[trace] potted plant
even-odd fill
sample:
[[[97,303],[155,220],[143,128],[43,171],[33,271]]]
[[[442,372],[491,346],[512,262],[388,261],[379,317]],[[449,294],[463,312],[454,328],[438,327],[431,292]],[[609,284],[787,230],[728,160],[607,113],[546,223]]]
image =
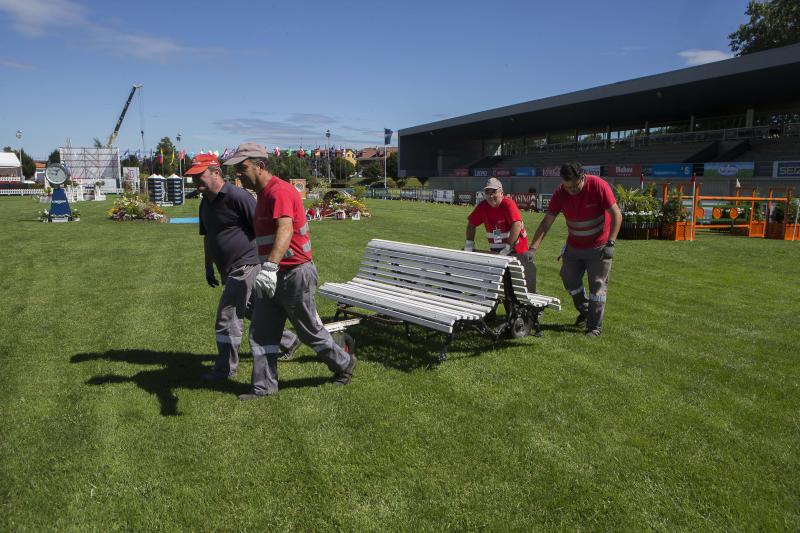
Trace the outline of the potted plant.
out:
[[[766,226],[766,238],[784,240],[800,240],[800,224],[795,224],[798,212],[798,198],[790,199],[787,205],[782,202],[776,202],[770,215],[770,221]]]
[[[669,195],[662,208],[662,225],[661,238],[667,240],[690,240],[691,236],[691,224],[687,221],[689,217],[688,211],[683,204],[683,199],[681,194],[673,190]]]
[[[627,189],[618,185],[615,189],[615,193],[623,218],[619,238],[624,239],[646,239],[657,236],[660,225],[660,212],[655,194],[655,186],[651,186],[644,191],[637,189]]]
[[[752,217],[749,224],[748,231],[748,237],[758,237],[763,238],[765,234],[765,228],[766,224],[764,218],[764,207],[761,202],[754,202]]]

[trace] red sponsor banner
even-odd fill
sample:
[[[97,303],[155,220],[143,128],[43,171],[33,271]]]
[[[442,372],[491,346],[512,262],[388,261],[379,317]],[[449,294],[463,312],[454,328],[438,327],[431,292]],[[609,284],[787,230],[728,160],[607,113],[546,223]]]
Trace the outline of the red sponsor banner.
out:
[[[475,191],[455,191],[455,203],[463,205],[475,205]]]
[[[547,166],[542,168],[542,176],[547,177],[560,177],[560,166]]]
[[[508,193],[507,196],[511,197],[515,202],[519,209],[527,210],[532,209],[536,206],[536,194],[532,193]]]
[[[512,176],[512,170],[508,168],[497,168],[493,169],[493,175],[497,177],[507,177]]]
[[[454,176],[459,177],[468,177],[469,175],[469,169],[465,168],[456,168],[458,169],[454,169]]]
[[[607,165],[607,174],[611,177],[640,177],[642,174],[642,167],[638,164],[616,164],[616,165]]]

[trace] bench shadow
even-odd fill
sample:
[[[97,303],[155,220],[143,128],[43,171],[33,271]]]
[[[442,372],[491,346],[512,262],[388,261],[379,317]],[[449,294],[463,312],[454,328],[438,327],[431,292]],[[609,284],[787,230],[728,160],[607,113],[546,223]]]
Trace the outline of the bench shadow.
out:
[[[204,382],[201,376],[210,370],[209,363],[215,361],[216,355],[200,355],[192,353],[143,350],[132,350],[111,350],[100,353],[81,353],[73,355],[70,359],[71,364],[93,361],[107,361],[159,367],[143,370],[131,376],[111,373],[94,376],[85,381],[89,385],[105,385],[119,383],[133,383],[143,390],[156,397],[159,402],[162,416],[179,416],[176,389],[199,390],[214,390],[234,395],[246,393],[250,390],[249,383],[242,383],[230,380],[214,383]],[[321,377],[278,381],[281,388],[293,388],[319,386],[330,380]]]
[[[408,337],[403,326],[373,323],[365,319],[361,324],[348,328],[348,333],[354,338],[356,345],[356,356],[361,360],[377,362],[389,368],[405,372],[411,372],[418,369],[432,369],[438,366],[438,356],[447,336],[422,327],[412,326]],[[467,329],[457,333],[448,350],[448,359],[482,356],[488,351],[515,345],[515,340],[503,338],[495,340],[483,337],[476,331]],[[312,356],[306,356],[293,360],[298,363],[308,363],[318,361]]]

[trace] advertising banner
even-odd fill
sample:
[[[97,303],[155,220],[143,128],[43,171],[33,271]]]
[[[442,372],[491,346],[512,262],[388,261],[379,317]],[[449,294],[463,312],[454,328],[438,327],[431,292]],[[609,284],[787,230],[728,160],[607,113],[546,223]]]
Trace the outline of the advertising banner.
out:
[[[514,176],[536,176],[536,167],[518,167],[514,169]]]
[[[510,197],[515,201],[519,209],[526,210],[534,209],[536,206],[536,194],[532,193],[510,193],[506,195]]]
[[[512,175],[512,173],[511,169],[507,168],[496,168],[494,169],[493,170],[493,175],[497,177],[507,177]]]
[[[607,172],[609,177],[640,177],[642,172],[641,164],[613,164],[607,166]]]
[[[583,168],[586,173],[598,176],[602,175],[601,174],[601,166],[599,165],[583,165]]]
[[[773,171],[772,175],[775,177],[800,177],[800,161],[777,161],[773,163]]]
[[[491,175],[491,169],[481,168],[476,168],[472,169],[472,175],[475,177],[490,177]]]
[[[645,175],[649,175],[653,177],[676,177],[690,179],[692,172],[692,164],[653,164],[650,168],[650,173],[645,172]]]
[[[454,169],[454,176],[459,177],[468,177],[469,175],[469,169],[465,168],[456,168],[458,169]]]
[[[475,205],[475,193],[471,191],[455,191],[455,203],[461,205]]]
[[[560,166],[547,166],[542,168],[542,176],[547,177],[560,177]]]
[[[754,162],[721,162],[717,163],[704,163],[704,177],[716,177],[737,178],[752,177],[754,173]]]
[[[433,192],[433,202],[441,202],[452,203],[454,196],[454,190],[449,190],[435,189]]]

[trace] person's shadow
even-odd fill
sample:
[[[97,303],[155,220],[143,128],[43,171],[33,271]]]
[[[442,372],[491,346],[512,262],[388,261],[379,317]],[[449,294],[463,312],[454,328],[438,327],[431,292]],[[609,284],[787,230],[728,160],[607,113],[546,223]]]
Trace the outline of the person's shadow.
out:
[[[208,363],[215,359],[216,355],[201,355],[183,352],[164,352],[135,350],[111,350],[101,353],[80,353],[72,356],[70,360],[73,363],[102,360],[159,367],[141,371],[131,376],[116,374],[104,374],[89,378],[86,383],[90,385],[103,385],[117,383],[134,383],[140,388],[155,396],[159,400],[162,416],[178,416],[178,399],[175,393],[175,389],[200,389],[213,390],[233,394],[241,394],[249,391],[249,384],[228,380],[211,384],[202,380],[201,376],[210,370]],[[318,386],[328,381],[325,377],[297,379],[279,382],[282,389],[298,387]]]

